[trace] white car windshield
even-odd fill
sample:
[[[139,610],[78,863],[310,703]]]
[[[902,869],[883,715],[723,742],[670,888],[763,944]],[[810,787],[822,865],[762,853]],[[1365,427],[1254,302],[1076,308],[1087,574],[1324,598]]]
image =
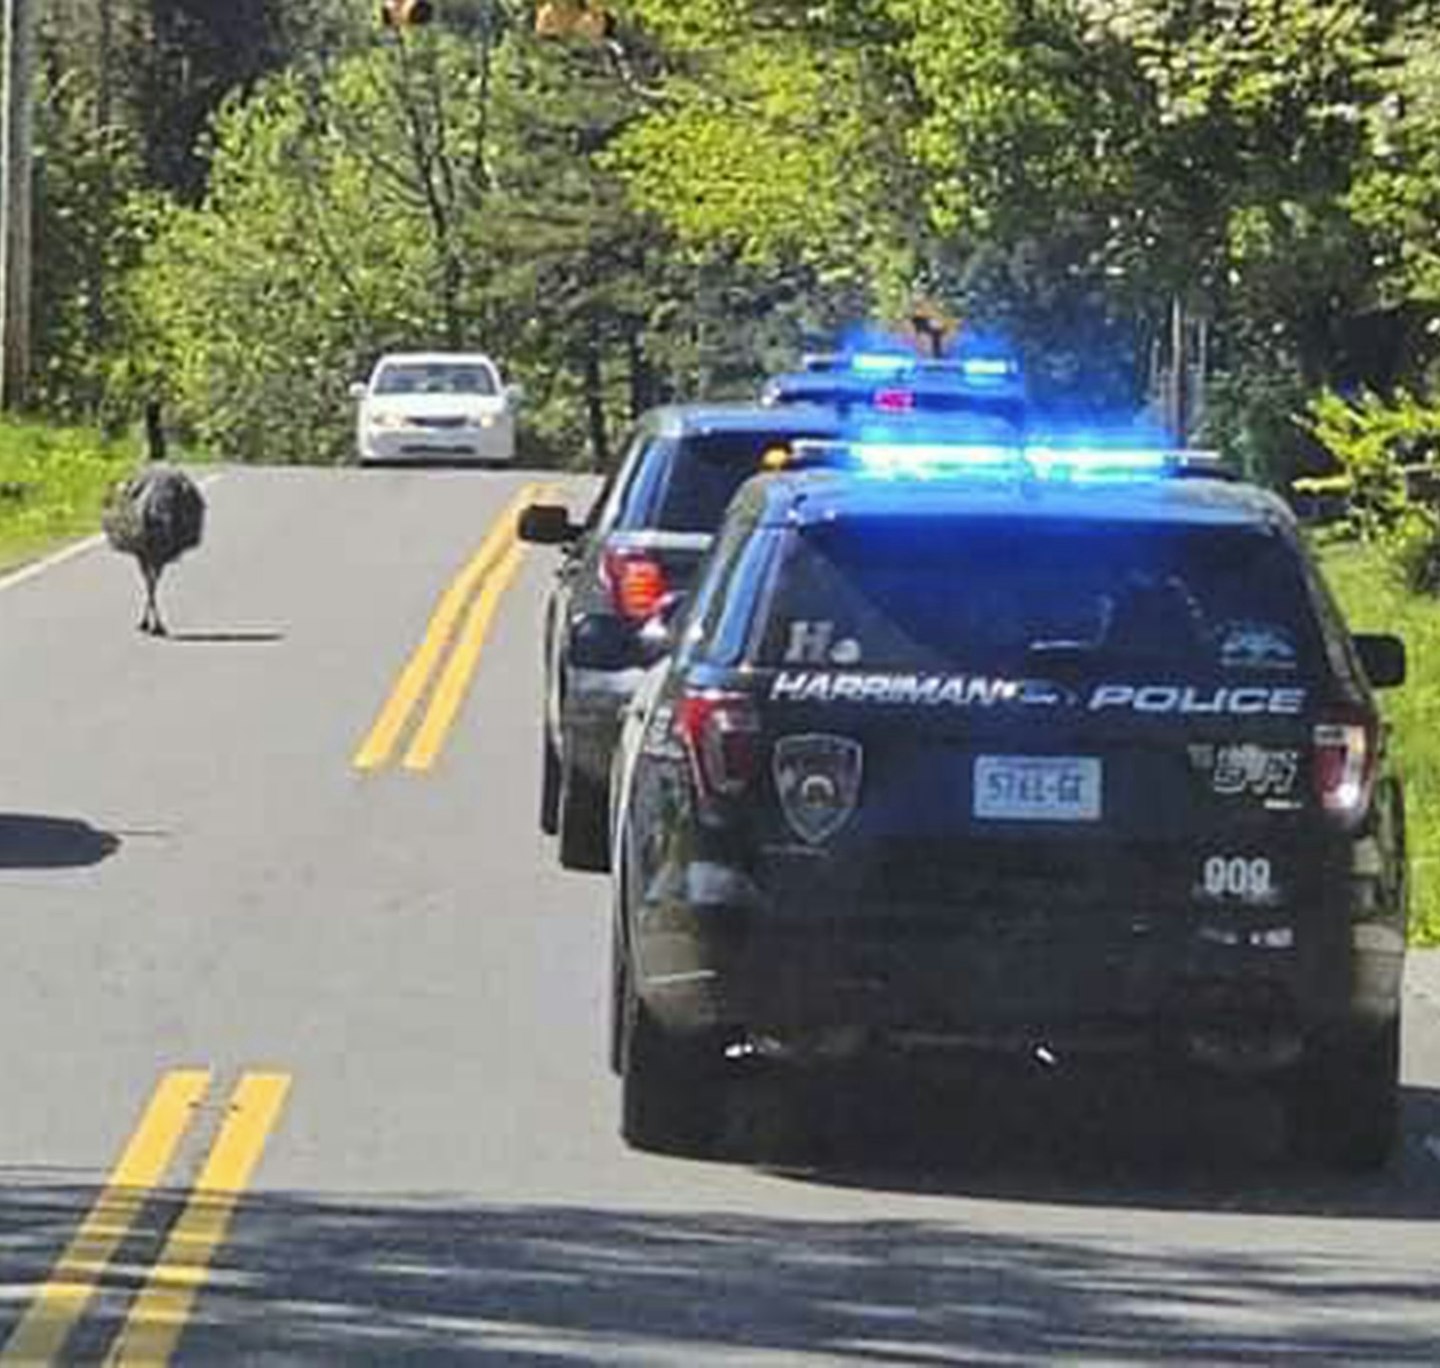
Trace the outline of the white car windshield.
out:
[[[485,364],[437,361],[394,363],[386,365],[379,373],[374,386],[374,393],[382,395],[426,394],[449,394],[479,396],[494,396],[499,390],[494,372]]]

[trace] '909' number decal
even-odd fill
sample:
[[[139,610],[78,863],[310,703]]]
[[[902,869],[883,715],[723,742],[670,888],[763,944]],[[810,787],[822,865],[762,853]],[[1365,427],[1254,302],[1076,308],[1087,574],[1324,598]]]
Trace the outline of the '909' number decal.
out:
[[[1256,903],[1268,902],[1273,898],[1274,892],[1271,861],[1265,857],[1225,856],[1217,855],[1207,859],[1203,865],[1202,878],[1204,893],[1211,898]]]

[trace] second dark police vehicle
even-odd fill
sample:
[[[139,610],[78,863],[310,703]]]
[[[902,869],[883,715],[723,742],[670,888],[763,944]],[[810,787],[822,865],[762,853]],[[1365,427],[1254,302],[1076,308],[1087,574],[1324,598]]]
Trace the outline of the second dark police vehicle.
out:
[[[522,514],[519,531],[524,540],[563,546],[565,552],[545,614],[545,690],[541,826],[558,837],[561,864],[574,870],[603,870],[608,867],[609,778],[620,713],[648,662],[641,631],[671,595],[688,590],[734,492],[769,459],[779,461],[796,439],[835,437],[839,422],[833,410],[801,404],[776,410],[753,405],[667,406],[642,418],[616,473],[602,489],[584,524],[574,524],[563,505],[535,505]]]
[[[761,390],[761,401],[772,406],[799,403],[828,405],[846,414],[856,411],[895,416],[922,415],[932,418],[973,415],[1004,421],[1020,433],[1027,423],[1030,405],[1019,359],[999,349],[968,346],[954,356],[926,359],[909,350],[854,350],[805,356],[799,369],[770,377]]]
[[[1396,1135],[1398,1035],[1406,914],[1403,799],[1372,689],[1403,682],[1404,650],[1397,638],[1349,634],[1283,503],[1256,488],[1194,471],[1157,453],[870,447],[840,453],[860,471],[809,471],[756,479],[737,497],[673,644],[632,705],[617,766],[613,1062],[623,1077],[623,1132],[633,1145],[664,1149],[706,1145],[723,1125],[727,1087],[740,1066],[788,1069],[838,1059],[957,1058],[967,1051],[1131,1052],[1272,1079],[1285,1099],[1294,1148],[1344,1167],[1382,1164]]]

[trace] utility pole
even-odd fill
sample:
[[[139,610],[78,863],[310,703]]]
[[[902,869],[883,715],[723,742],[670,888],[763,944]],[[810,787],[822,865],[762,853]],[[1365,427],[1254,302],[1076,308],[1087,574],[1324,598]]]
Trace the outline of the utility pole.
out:
[[[1167,397],[1168,422],[1174,442],[1180,447],[1188,446],[1189,408],[1188,380],[1189,365],[1186,310],[1182,299],[1177,293],[1172,299],[1170,326],[1170,385]]]
[[[4,84],[3,117],[0,121],[0,156],[3,160],[3,177],[0,181],[0,408],[10,412],[23,407],[27,399],[31,345],[32,220],[32,148],[33,134],[32,89],[34,14],[32,0],[3,0],[4,32]]]

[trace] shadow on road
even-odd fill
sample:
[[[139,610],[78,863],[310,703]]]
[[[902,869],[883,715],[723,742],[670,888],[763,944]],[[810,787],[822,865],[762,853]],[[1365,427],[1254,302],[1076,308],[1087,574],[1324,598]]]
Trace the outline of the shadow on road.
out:
[[[655,1213],[576,1206],[475,1205],[439,1199],[329,1200],[294,1195],[246,1202],[186,1333],[182,1353],[189,1362],[382,1364],[495,1362],[552,1365],[591,1363],[916,1364],[1081,1362],[1272,1363],[1295,1361],[1432,1365],[1440,1359],[1435,1264],[1419,1257],[1378,1262],[1357,1248],[1315,1252],[1303,1229],[1250,1246],[1237,1226],[1222,1246],[1212,1238],[1192,1246],[1097,1231],[1085,1239],[968,1228],[962,1216],[954,1222],[907,1217],[813,1220],[708,1212]],[[18,1188],[3,1194],[0,1252],[10,1288],[39,1280],[91,1195],[74,1190]],[[164,1232],[159,1218],[109,1281],[131,1292]],[[109,1323],[86,1326],[84,1347],[100,1356],[125,1301],[104,1308]]]
[[[491,462],[465,457],[448,457],[437,455],[424,457],[410,457],[392,460],[374,460],[355,463],[354,468],[363,472],[396,471],[463,471],[479,473],[501,473],[520,467],[510,462]]]
[[[1138,1081],[1118,1074],[1108,1078],[1062,1080],[1056,1084],[982,1084],[967,1090],[875,1088],[811,1103],[800,1126],[776,1135],[763,1119],[781,1110],[766,1104],[763,1089],[742,1106],[742,1143],[758,1144],[758,1161],[786,1178],[812,1185],[1073,1206],[1440,1221],[1440,1164],[1425,1143],[1440,1134],[1440,1091],[1425,1086],[1404,1088],[1404,1141],[1386,1172],[1354,1177],[1296,1164],[1286,1154],[1283,1114],[1274,1094],[1261,1088],[1199,1078]]]
[[[285,633],[275,630],[258,630],[254,631],[213,631],[209,632],[193,631],[174,631],[169,633],[164,639],[170,642],[186,644],[276,644],[286,640]]]
[[[0,869],[52,869],[96,865],[116,852],[122,844],[116,834],[95,828],[83,820],[19,814],[0,813]]]

